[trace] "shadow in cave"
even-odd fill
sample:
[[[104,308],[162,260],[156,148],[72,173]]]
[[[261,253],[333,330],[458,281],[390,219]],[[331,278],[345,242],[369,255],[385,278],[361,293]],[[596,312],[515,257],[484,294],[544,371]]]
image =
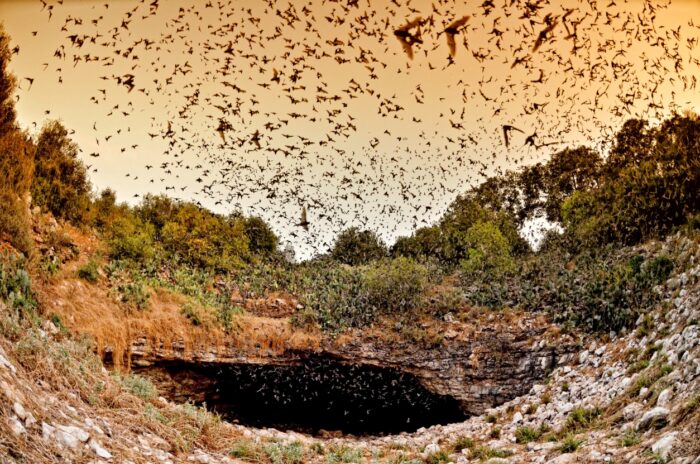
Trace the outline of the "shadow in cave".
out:
[[[151,367],[138,369],[137,373],[151,378],[158,387],[162,395],[176,402],[192,401],[196,404],[203,403],[229,421],[256,427],[272,427],[283,430],[293,430],[314,434],[324,430],[360,435],[375,435],[414,431],[421,427],[461,421],[467,417],[455,398],[434,394],[423,387],[414,376],[394,369],[343,363],[328,357],[313,357],[290,365],[230,364],[166,362]]]

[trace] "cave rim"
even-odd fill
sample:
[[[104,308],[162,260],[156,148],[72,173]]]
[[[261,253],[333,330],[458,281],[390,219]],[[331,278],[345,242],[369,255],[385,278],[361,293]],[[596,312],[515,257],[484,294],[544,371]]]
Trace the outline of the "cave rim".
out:
[[[159,359],[144,365],[132,364],[132,372],[150,379],[157,387],[160,395],[177,404],[192,403],[220,416],[224,421],[251,429],[273,429],[278,431],[299,433],[317,438],[358,437],[366,438],[408,435],[433,426],[462,423],[471,417],[460,400],[452,396],[433,392],[422,383],[417,375],[392,366],[380,366],[360,360],[355,361],[323,353],[312,353],[286,360],[218,362],[176,359]],[[271,389],[272,394],[282,388],[280,399],[300,391],[296,384],[260,383],[255,379],[247,384],[238,382],[234,393],[244,393],[233,400],[221,400],[222,387],[231,387],[231,379],[240,379],[241,370],[246,374],[269,371],[276,375],[289,375],[300,370],[319,375],[327,381],[329,375],[360,373],[359,382],[371,382],[367,387],[376,386],[378,381],[384,388],[383,393],[391,395],[387,405],[384,398],[367,398],[361,395],[372,389],[344,389],[339,401],[332,407],[324,402],[325,397],[338,392],[338,387],[346,385],[343,378],[329,390],[311,389],[320,399],[288,405],[280,411],[279,399],[272,404],[261,405],[255,401],[264,401],[265,394],[251,397],[251,387]],[[182,386],[182,381],[196,382],[200,393],[178,394],[163,389],[166,384]],[[228,376],[214,380],[215,394],[202,387],[201,379],[214,377],[225,372]],[[378,409],[373,413],[368,412],[363,416],[359,411],[367,408]],[[350,397],[359,394],[361,401],[350,401]],[[328,383],[320,382],[317,387],[328,387]],[[319,410],[314,408],[326,404],[325,409]],[[342,408],[344,413],[341,419],[338,414]],[[383,376],[389,381],[381,383]],[[227,388],[226,394],[233,393]],[[346,406],[354,408],[347,411]]]

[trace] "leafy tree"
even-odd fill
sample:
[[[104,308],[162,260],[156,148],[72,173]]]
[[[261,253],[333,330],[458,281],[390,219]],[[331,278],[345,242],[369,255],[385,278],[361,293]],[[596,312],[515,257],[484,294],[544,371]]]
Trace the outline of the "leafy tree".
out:
[[[387,247],[374,231],[360,230],[354,226],[343,231],[339,234],[331,251],[332,258],[340,262],[350,265],[356,265],[363,264],[387,256]]]
[[[443,254],[444,240],[442,230],[436,226],[426,227],[417,229],[411,237],[399,237],[391,249],[391,254],[395,257],[400,256],[416,258],[425,257],[441,257]]]
[[[16,127],[14,100],[12,98],[16,84],[16,78],[10,73],[8,69],[12,54],[10,48],[10,38],[6,33],[2,24],[0,24],[0,137],[17,128]]]
[[[487,272],[493,275],[499,275],[511,269],[515,263],[511,255],[511,247],[508,241],[495,224],[490,222],[478,222],[469,228],[462,238],[463,242],[462,245],[466,252],[465,256],[460,262],[461,268],[468,273],[477,272]]]
[[[547,164],[544,176],[543,188],[546,198],[544,207],[547,217],[550,221],[561,222],[560,212],[563,201],[575,192],[590,190],[598,185],[603,159],[596,151],[583,146],[575,149],[565,149],[554,154]]]
[[[245,234],[248,238],[250,251],[255,254],[268,255],[272,254],[277,250],[278,238],[266,222],[259,217],[253,216],[243,220]]]
[[[78,146],[68,138],[68,132],[59,121],[51,121],[44,126],[38,138],[35,156],[35,168],[31,191],[33,200],[36,204],[44,207],[57,217],[66,219],[80,223],[90,204],[90,194],[91,188],[84,165],[78,158]]]
[[[29,138],[16,127],[14,104],[12,97],[16,82],[14,78],[9,72],[8,67],[11,56],[9,45],[9,38],[0,25],[0,174],[0,238],[7,240],[14,246],[25,254],[29,254],[34,246],[29,233],[30,228],[26,195],[30,186],[34,168],[33,163],[34,146]]]

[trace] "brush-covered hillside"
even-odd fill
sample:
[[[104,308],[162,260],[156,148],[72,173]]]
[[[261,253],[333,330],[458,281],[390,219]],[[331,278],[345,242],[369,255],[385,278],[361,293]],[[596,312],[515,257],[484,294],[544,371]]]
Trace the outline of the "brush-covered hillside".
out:
[[[700,120],[696,114],[676,115],[659,123],[631,119],[620,128],[606,156],[584,146],[561,150],[548,161],[493,177],[459,196],[437,223],[387,245],[373,231],[350,228],[339,234],[330,250],[302,263],[294,260],[293,250],[281,247],[273,225],[239,212],[219,215],[195,203],[152,194],[134,204],[118,203],[115,191],[95,191],[68,128],[52,120],[34,135],[19,128],[12,97],[16,81],[7,68],[11,55],[8,36],[0,34],[0,463],[166,462],[341,463],[528,463],[535,462],[698,463],[700,459]],[[377,367],[387,365],[415,376],[424,388],[461,401],[463,420],[399,433],[351,434],[329,430],[306,433],[233,423],[202,401],[177,401],[155,380],[138,372],[158,362],[273,364],[298,363],[305,353],[320,353]],[[535,250],[522,233],[533,220],[551,224]]]

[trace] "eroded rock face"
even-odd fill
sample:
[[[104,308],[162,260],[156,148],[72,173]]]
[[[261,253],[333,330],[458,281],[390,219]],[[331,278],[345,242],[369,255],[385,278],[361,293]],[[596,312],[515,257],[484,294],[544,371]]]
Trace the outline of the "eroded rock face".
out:
[[[459,323],[443,324],[442,333],[450,331],[458,336],[445,337],[439,346],[427,348],[408,342],[388,342],[359,333],[346,338],[342,343],[328,338],[312,349],[286,348],[274,350],[257,347],[243,349],[226,342],[211,346],[186,348],[183,341],[169,344],[143,337],[136,339],[131,346],[131,360],[134,366],[147,366],[167,361],[181,361],[212,364],[275,364],[282,365],[302,362],[310,356],[327,356],[342,362],[388,368],[413,375],[427,389],[435,394],[449,396],[459,401],[463,412],[470,414],[480,414],[485,410],[527,392],[536,381],[541,379],[554,367],[571,361],[576,348],[573,338],[549,333],[550,326],[524,318],[514,327],[492,325],[476,328]]]

